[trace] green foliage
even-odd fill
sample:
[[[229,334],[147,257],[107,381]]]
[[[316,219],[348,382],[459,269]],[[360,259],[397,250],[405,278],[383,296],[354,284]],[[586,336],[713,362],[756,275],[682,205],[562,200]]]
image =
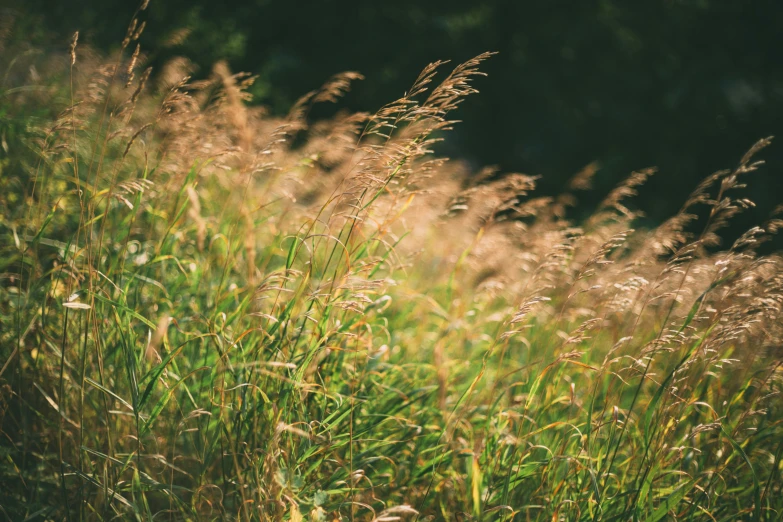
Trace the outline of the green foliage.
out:
[[[681,211],[652,231],[632,231],[639,216],[626,203],[650,172],[637,172],[611,192],[591,218],[575,223],[566,218],[575,193],[587,185],[584,172],[557,198],[530,197],[536,179],[520,175],[483,180],[429,154],[490,54],[469,60],[436,83],[440,62],[427,67],[404,96],[372,114],[341,115],[313,125],[306,116],[316,104],[334,101],[356,76],[339,74],[278,119],[245,104],[249,80],[218,65],[212,77],[188,83],[174,64],[160,79],[138,72],[132,56],[139,28],[133,23],[121,50],[108,60],[80,55],[51,59],[51,88],[31,91],[11,82],[0,95],[7,149],[3,151],[0,235],[0,450],[0,511],[10,520],[512,520],[699,520],[774,519],[781,511],[781,377],[783,259],[755,251],[782,224],[775,218],[751,230],[726,251],[716,253],[717,231],[749,204],[738,191],[767,140],[759,141],[734,170],[717,172],[696,188]]]

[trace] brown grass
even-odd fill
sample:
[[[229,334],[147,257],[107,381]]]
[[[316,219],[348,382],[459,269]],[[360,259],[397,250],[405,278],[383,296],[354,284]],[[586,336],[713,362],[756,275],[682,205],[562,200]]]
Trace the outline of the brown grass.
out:
[[[760,140],[733,169],[714,173],[695,189],[679,213],[652,230],[640,230],[632,198],[654,170],[635,171],[581,223],[568,218],[580,190],[589,190],[597,166],[585,167],[558,197],[535,197],[536,177],[486,170],[473,174],[465,165],[432,154],[491,53],[482,54],[436,79],[446,63],[429,64],[404,96],[371,114],[340,114],[327,121],[310,121],[313,104],[338,102],[360,74],[339,74],[299,100],[284,118],[247,103],[252,78],[218,62],[207,79],[191,81],[186,59],[173,60],[159,75],[151,71],[138,44],[145,4],[131,23],[117,56],[107,60],[73,42],[69,53],[12,63],[0,104],[6,114],[0,200],[0,358],[1,512],[10,520],[58,519],[279,520],[711,519],[772,519],[781,511],[781,387],[783,260],[777,255],[758,255],[758,247],[782,226],[776,215],[722,249],[719,231],[750,204],[741,191],[770,139]],[[35,83],[21,71],[32,63],[49,75]]]

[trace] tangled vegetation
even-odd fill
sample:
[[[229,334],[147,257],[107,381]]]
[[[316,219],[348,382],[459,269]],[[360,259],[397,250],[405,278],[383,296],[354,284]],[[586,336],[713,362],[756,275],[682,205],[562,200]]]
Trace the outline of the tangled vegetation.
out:
[[[143,26],[135,17],[117,55],[107,61],[77,43],[62,57],[5,52],[0,102],[2,146],[0,170],[0,517],[9,520],[665,520],[774,520],[781,512],[783,285],[783,258],[757,254],[757,247],[783,224],[773,216],[729,245],[720,245],[719,230],[751,201],[742,198],[742,186],[760,164],[754,158],[771,140],[760,140],[734,168],[709,175],[693,192],[680,212],[653,230],[633,230],[637,215],[628,201],[652,171],[637,171],[608,195],[590,218],[575,224],[567,215],[578,192],[589,189],[593,168],[578,173],[558,198],[532,196],[536,177],[469,169],[431,154],[489,54],[467,61],[436,81],[444,63],[428,65],[403,97],[371,114],[340,114],[327,121],[309,121],[312,105],[337,101],[359,74],[338,74],[278,119],[245,102],[250,78],[217,64],[208,80],[191,81],[183,59],[152,75],[136,42]]]

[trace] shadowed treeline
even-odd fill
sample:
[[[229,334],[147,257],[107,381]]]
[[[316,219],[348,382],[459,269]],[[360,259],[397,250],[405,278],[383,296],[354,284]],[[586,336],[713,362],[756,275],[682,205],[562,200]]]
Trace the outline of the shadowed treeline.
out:
[[[780,50],[783,45],[783,4],[774,0],[739,2],[692,0],[633,3],[611,0],[578,2],[450,1],[355,2],[328,0],[302,2],[173,0],[151,2],[147,15],[150,25],[141,40],[156,65],[179,53],[193,62],[196,76],[207,76],[214,61],[227,59],[233,70],[245,70],[260,75],[251,91],[257,101],[270,106],[278,115],[286,112],[301,93],[314,88],[337,71],[361,71],[367,78],[341,105],[352,110],[370,110],[404,92],[408,80],[427,63],[443,57],[459,61],[486,50],[500,51],[485,67],[490,76],[477,84],[483,95],[456,114],[465,121],[440,149],[446,154],[472,160],[477,166],[498,165],[502,172],[517,171],[543,176],[538,185],[544,193],[556,193],[568,178],[590,162],[599,163],[595,193],[584,197],[582,211],[586,213],[620,180],[633,170],[656,165],[660,170],[637,201],[655,224],[682,206],[687,193],[705,175],[730,163],[760,136],[779,134],[783,103],[783,73]],[[87,0],[75,7],[66,2],[35,0],[18,4],[25,16],[42,22],[26,24],[29,30],[58,45],[79,28],[86,43],[109,49],[135,6],[134,2]],[[760,205],[733,229],[738,234],[754,220],[764,219],[776,202],[783,154],[774,146],[766,158],[769,165],[748,193]],[[671,191],[674,181],[686,189]]]

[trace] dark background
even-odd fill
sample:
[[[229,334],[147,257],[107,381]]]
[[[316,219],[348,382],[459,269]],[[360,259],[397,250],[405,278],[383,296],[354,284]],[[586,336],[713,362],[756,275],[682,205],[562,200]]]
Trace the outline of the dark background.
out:
[[[758,138],[781,133],[783,122],[783,0],[654,0],[646,3],[626,0],[530,1],[401,0],[352,2],[344,0],[282,1],[152,0],[144,17],[149,21],[141,43],[157,65],[174,54],[189,57],[205,75],[214,61],[226,58],[234,71],[245,70],[260,75],[253,91],[257,101],[282,114],[299,97],[338,71],[356,70],[368,78],[355,86],[341,107],[372,111],[403,94],[425,64],[441,58],[459,62],[487,50],[500,51],[482,69],[490,75],[475,82],[481,93],[467,100],[455,116],[464,121],[448,137],[440,153],[469,160],[476,167],[495,164],[503,170],[542,175],[541,194],[554,193],[572,175],[593,160],[601,165],[594,189],[577,212],[587,212],[612,186],[636,169],[657,165],[659,172],[642,190],[636,201],[653,224],[675,213],[700,179],[718,169],[731,168]],[[65,48],[73,30],[81,30],[81,41],[102,49],[117,47],[137,3],[123,0],[29,0],[13,6],[21,15],[16,32],[46,45]],[[760,205],[740,219],[733,233],[765,220],[782,198],[783,143],[775,143],[760,155],[768,165],[753,175],[745,194]],[[178,44],[171,44],[185,33],[189,35]]]

